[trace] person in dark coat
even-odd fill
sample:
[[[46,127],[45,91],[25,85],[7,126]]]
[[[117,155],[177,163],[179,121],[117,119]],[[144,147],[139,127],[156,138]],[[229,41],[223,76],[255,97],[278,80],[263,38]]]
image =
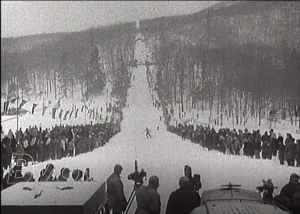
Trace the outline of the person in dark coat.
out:
[[[283,142],[283,138],[282,136],[278,136],[278,140],[277,138],[278,144],[278,156],[280,164],[280,165],[284,165],[284,160],[285,150],[285,146]]]
[[[42,139],[38,139],[37,142],[37,152],[38,150],[37,154],[38,158],[38,162],[42,162],[43,160],[43,153],[44,145]]]
[[[295,140],[289,133],[288,136],[286,140],[285,155],[285,159],[289,167],[290,166],[295,166],[295,158],[296,144],[294,142]]]
[[[262,158],[265,159],[270,159],[272,157],[271,148],[270,139],[267,132],[266,131],[262,137]]]
[[[274,198],[276,202],[281,204],[287,208],[293,205],[294,198],[294,194],[298,191],[300,186],[299,181],[300,176],[295,173],[293,173],[290,175],[290,179],[288,183],[284,186],[282,188],[279,195]]]
[[[108,177],[107,182],[107,191],[109,200],[108,203],[110,207],[113,211],[113,214],[120,214],[126,209],[127,201],[124,194],[124,189],[123,184],[120,178],[121,173],[123,169],[121,165],[117,164],[116,164],[114,168],[114,172]]]
[[[70,170],[67,168],[63,167],[60,172],[60,174],[57,180],[60,181],[68,181],[69,176],[70,174]]]
[[[40,178],[39,176],[38,182],[42,182],[57,181],[56,177],[54,176],[53,175],[54,169],[54,165],[50,163],[46,165],[45,169],[42,169],[40,173]]]
[[[296,167],[300,167],[300,139],[297,139],[296,142],[296,149],[295,153]]]
[[[246,137],[245,135],[244,142],[244,155],[248,157],[253,158],[254,154],[254,144],[253,139],[251,133],[248,133]]]
[[[256,159],[260,159],[261,145],[261,135],[259,130],[257,130],[255,134],[254,147],[254,155]]]
[[[7,167],[10,163],[10,156],[6,148],[9,141],[10,141],[8,137],[6,136],[5,135],[1,142],[1,168],[4,169],[2,168],[7,168]]]
[[[23,182],[34,182],[35,180],[31,172],[26,172],[22,179]]]
[[[206,136],[205,144],[206,144],[209,151],[211,151],[213,148],[213,134],[211,130],[209,130]]]
[[[276,134],[275,134],[273,129],[271,129],[270,132],[270,138],[271,150],[272,156],[277,156],[278,147],[278,143],[277,141],[278,139],[276,138]]]
[[[31,136],[28,148],[28,154],[32,157],[32,161],[34,164],[37,160],[38,147],[37,146],[37,140],[36,142],[37,138],[35,137],[33,137]]]
[[[52,154],[51,143],[51,133],[49,132],[47,132],[45,136],[45,140],[43,140],[44,145],[43,150],[43,161],[46,161],[50,159]]]
[[[160,196],[157,191],[157,189],[159,186],[159,178],[156,176],[151,176],[148,183],[148,186],[139,186],[136,192],[137,210],[136,208],[135,214],[160,214],[161,210],[161,203]]]
[[[168,200],[166,210],[166,214],[190,214],[194,208],[200,206],[201,199],[197,191],[193,189],[188,178],[186,177],[181,177],[179,180],[179,189],[171,193]]]
[[[11,159],[13,152],[13,150],[11,144],[11,140],[9,138],[5,137],[2,143],[1,154],[2,155],[3,152],[4,156],[1,156],[1,164],[4,168],[6,168],[11,165]]]

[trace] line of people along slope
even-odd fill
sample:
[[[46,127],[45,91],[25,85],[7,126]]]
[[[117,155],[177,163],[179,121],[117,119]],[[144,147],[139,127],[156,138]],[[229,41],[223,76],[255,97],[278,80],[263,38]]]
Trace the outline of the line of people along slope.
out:
[[[50,129],[48,128],[44,129],[35,127],[27,127],[23,133],[21,128],[14,133],[11,129],[6,136],[1,129],[1,188],[5,188],[9,186],[3,177],[6,170],[8,175],[9,174],[13,173],[15,166],[24,164],[25,166],[30,162],[34,164],[50,160],[58,160],[58,159],[76,156],[80,154],[89,152],[99,147],[104,145],[115,135],[120,131],[120,123],[106,122],[108,123],[100,123],[83,125],[69,126],[70,125],[62,126],[55,126]]]
[[[182,140],[188,139],[195,143],[197,143],[210,151],[212,150],[216,150],[225,154],[238,155],[244,155],[251,158],[261,159],[266,159],[270,160],[274,157],[278,157],[280,165],[284,165],[300,167],[300,139],[296,139],[288,132],[285,139],[279,133],[277,137],[273,129],[261,135],[260,130],[254,130],[250,133],[247,129],[243,130],[232,130],[225,128],[219,129],[217,132],[214,128],[208,127],[204,127],[199,125],[195,126],[191,124],[189,125],[179,123],[176,127],[171,125],[167,125],[169,131],[181,136]]]

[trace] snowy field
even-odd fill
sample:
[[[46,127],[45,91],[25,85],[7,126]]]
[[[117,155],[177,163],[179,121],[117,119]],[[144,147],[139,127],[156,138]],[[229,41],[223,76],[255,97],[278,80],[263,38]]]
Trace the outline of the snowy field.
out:
[[[121,174],[127,200],[133,187],[133,182],[126,177],[134,171],[134,160],[138,161],[139,170],[144,169],[147,173],[147,178],[153,175],[157,175],[160,179],[160,187],[157,189],[161,197],[162,207],[162,213],[164,213],[169,195],[173,191],[178,188],[178,180],[184,173],[183,169],[186,164],[191,166],[193,174],[201,174],[202,187],[200,194],[204,190],[221,187],[220,185],[230,183],[237,184],[241,184],[243,188],[255,190],[255,187],[261,185],[261,180],[272,178],[274,185],[279,188],[274,190],[277,195],[280,190],[289,180],[290,174],[294,172],[300,174],[300,168],[291,167],[279,165],[277,159],[269,160],[262,160],[252,159],[242,156],[237,156],[220,154],[216,151],[209,151],[187,140],[183,142],[180,137],[166,131],[166,126],[158,119],[162,114],[161,110],[157,110],[152,104],[151,94],[148,88],[146,77],[146,67],[142,65],[132,70],[135,78],[132,82],[132,86],[129,90],[129,96],[127,101],[130,107],[124,109],[124,118],[121,124],[121,132],[115,136],[104,146],[96,149],[92,152],[81,154],[75,157],[52,161],[49,161],[29,166],[23,169],[24,172],[28,171],[32,172],[36,180],[38,179],[40,170],[45,167],[47,163],[51,162],[56,166],[55,173],[58,176],[60,167],[67,167],[71,170],[79,168],[84,171],[86,167],[90,167],[92,176],[95,182],[104,182],[108,176],[112,173],[114,165],[118,163],[122,165],[124,169]],[[41,123],[43,127],[50,127],[61,122],[51,118],[51,114],[47,114],[43,117],[29,114],[19,119],[19,125],[23,130],[30,125],[38,125]],[[140,61],[144,61],[146,57],[144,53],[145,51],[144,45],[140,39],[136,46],[135,57]],[[2,124],[6,134],[9,128],[15,129],[15,119]],[[81,124],[86,120],[83,113],[78,116],[77,120],[72,121],[68,120],[71,124]],[[100,99],[94,100],[92,104],[96,106],[105,105],[106,99]],[[151,131],[152,138],[146,139],[144,131],[147,126]],[[136,207],[135,200],[129,212],[133,214]],[[75,101],[70,102],[61,105],[71,106]],[[159,130],[155,129],[158,125]],[[147,180],[144,184],[148,184]]]

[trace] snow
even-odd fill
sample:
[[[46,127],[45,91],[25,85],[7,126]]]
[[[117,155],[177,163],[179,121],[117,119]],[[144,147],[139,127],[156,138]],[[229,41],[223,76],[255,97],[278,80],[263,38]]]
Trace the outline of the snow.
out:
[[[129,106],[124,109],[124,118],[121,124],[121,132],[116,135],[105,145],[90,152],[73,157],[64,158],[40,163],[23,168],[24,172],[28,171],[32,172],[36,180],[38,179],[40,170],[45,167],[47,163],[53,163],[55,167],[55,174],[58,175],[60,168],[67,167],[71,170],[78,169],[85,171],[85,168],[89,167],[91,171],[91,175],[95,182],[103,183],[112,172],[115,164],[120,164],[123,166],[122,177],[126,197],[128,198],[133,188],[133,181],[127,179],[127,176],[134,171],[134,161],[137,159],[139,170],[144,169],[147,173],[147,178],[153,175],[157,175],[160,180],[160,186],[157,191],[161,195],[162,209],[162,213],[164,213],[169,195],[173,191],[178,188],[178,180],[184,173],[184,165],[189,165],[192,169],[192,174],[201,174],[202,188],[199,192],[213,188],[217,188],[221,185],[230,183],[242,185],[242,188],[253,190],[261,184],[262,179],[267,179],[271,178],[277,188],[273,193],[278,194],[281,188],[289,181],[289,177],[291,173],[295,173],[300,174],[300,168],[291,167],[279,165],[278,159],[268,160],[260,160],[248,158],[244,156],[237,156],[221,154],[216,151],[208,151],[197,144],[193,143],[188,140],[182,142],[181,137],[166,131],[166,127],[159,118],[162,114],[162,110],[155,108],[152,104],[151,93],[148,87],[146,76],[146,68],[143,64],[132,70],[135,78],[132,82],[132,86],[129,90],[129,96],[127,101]],[[19,125],[23,130],[30,125],[39,125],[41,122],[43,127],[51,127],[61,121],[51,119],[51,114],[47,114],[43,117],[29,114],[19,118]],[[138,39],[136,49],[135,56],[138,60],[143,62],[146,57],[144,44]],[[77,119],[64,121],[70,124],[80,124],[85,122],[84,113],[81,113]],[[5,132],[11,128],[15,130],[15,119],[2,124]],[[103,105],[107,98],[101,98],[93,100],[93,105]],[[144,132],[143,132],[147,126],[151,131],[152,138],[147,139]],[[136,206],[135,199],[128,213],[134,213]],[[64,105],[72,105],[76,100],[67,101]],[[159,130],[155,129],[159,125]],[[144,184],[149,183],[146,180]]]

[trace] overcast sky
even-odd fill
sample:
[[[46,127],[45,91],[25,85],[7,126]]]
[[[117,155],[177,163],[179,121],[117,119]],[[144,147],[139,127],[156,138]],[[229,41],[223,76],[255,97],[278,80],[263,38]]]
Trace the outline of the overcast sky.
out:
[[[153,18],[163,16],[168,16],[186,14],[197,12],[217,2],[203,1],[72,1],[1,1],[1,37],[15,37],[33,34],[73,31],[78,31],[89,28],[93,26],[105,25],[127,21],[134,21],[147,18]]]

